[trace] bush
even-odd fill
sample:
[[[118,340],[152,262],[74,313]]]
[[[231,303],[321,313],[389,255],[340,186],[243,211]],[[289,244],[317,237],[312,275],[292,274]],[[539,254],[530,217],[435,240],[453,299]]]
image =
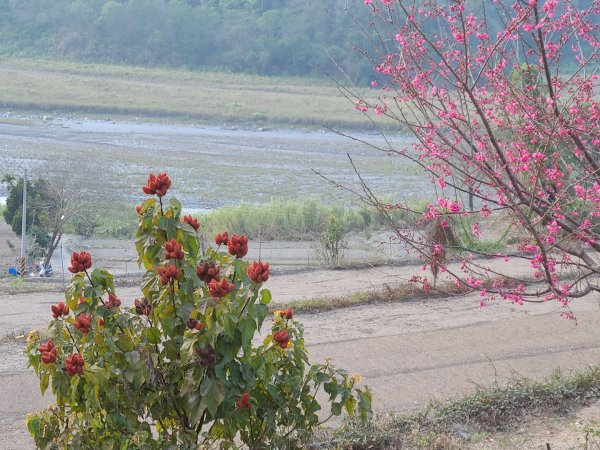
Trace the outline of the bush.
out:
[[[345,253],[347,246],[345,239],[346,232],[343,223],[333,215],[328,217],[325,228],[319,238],[315,251],[317,258],[327,265],[333,267],[338,266]]]
[[[271,293],[260,284],[268,278],[268,264],[249,264],[241,258],[247,251],[244,238],[235,235],[225,240],[229,252],[209,249],[204,256],[199,249],[198,236],[189,217],[180,222],[181,206],[174,198],[166,206],[160,197],[146,200],[140,207],[136,243],[140,263],[146,270],[141,286],[142,298],[136,300],[134,309],[123,307],[117,296],[111,274],[98,268],[91,269],[91,258],[86,252],[74,253],[70,270],[75,273],[66,293],[66,304],[53,305],[48,341],[42,343],[35,333],[30,336],[26,354],[39,379],[42,393],[49,387],[56,396],[56,404],[43,411],[28,415],[27,426],[39,448],[196,448],[201,445],[235,448],[240,442],[252,448],[290,448],[302,446],[322,419],[345,412],[365,418],[370,408],[370,390],[356,387],[357,378],[337,369],[330,363],[310,365],[304,343],[302,325],[294,320],[292,310],[276,312],[270,329],[259,346],[253,342],[267,316]],[[171,182],[165,177],[151,178],[145,191],[162,195]],[[328,410],[319,418],[321,407],[315,396],[321,390],[329,400]]]

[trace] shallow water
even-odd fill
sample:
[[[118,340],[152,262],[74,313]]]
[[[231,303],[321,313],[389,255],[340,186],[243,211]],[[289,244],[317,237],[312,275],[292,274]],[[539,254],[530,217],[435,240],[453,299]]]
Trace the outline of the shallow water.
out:
[[[0,161],[3,173],[18,175],[28,168],[30,178],[58,178],[89,196],[110,201],[138,201],[141,197],[140,189],[149,172],[166,171],[174,181],[172,191],[189,210],[198,211],[241,202],[262,203],[274,198],[290,199],[315,196],[329,202],[357,203],[357,197],[343,189],[333,187],[312,171],[314,170],[352,189],[360,190],[360,184],[347,155],[351,157],[366,182],[377,192],[391,198],[422,198],[431,191],[431,183],[416,169],[400,158],[388,156],[385,151],[373,150],[367,145],[334,133],[279,130],[232,129],[220,127],[58,118],[47,121],[29,118],[21,124],[0,124]],[[384,141],[378,136],[353,133],[353,137],[385,147]],[[412,145],[409,138],[392,138],[392,145],[399,149]]]

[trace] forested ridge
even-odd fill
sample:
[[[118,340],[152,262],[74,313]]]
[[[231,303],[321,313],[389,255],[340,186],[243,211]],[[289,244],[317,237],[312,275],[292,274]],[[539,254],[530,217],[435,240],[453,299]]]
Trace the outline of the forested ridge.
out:
[[[78,0],[0,0],[0,56],[12,56],[65,59],[88,62],[153,67],[164,67],[284,76],[321,76],[325,73],[339,75],[339,68],[352,80],[366,83],[372,74],[372,65],[358,54],[352,44],[356,43],[368,52],[372,49],[363,31],[370,32],[371,9],[361,0]],[[483,0],[467,0],[466,7],[477,16],[486,18],[490,34],[499,31],[502,26],[494,2]],[[584,8],[588,0],[577,0],[575,4]]]
[[[218,70],[265,75],[317,76],[337,70],[333,60],[344,68],[355,79],[367,76],[369,65],[357,58],[343,30],[347,30],[356,39],[360,39],[360,31],[352,26],[354,15],[368,21],[369,13],[363,2],[336,0],[325,2],[312,0],[37,0],[0,0],[0,55],[15,56],[61,58],[91,62],[182,68],[196,70]]]

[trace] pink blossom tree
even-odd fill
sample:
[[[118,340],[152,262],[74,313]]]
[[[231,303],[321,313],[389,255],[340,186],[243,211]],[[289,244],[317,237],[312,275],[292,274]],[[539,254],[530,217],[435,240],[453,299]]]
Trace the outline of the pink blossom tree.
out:
[[[410,148],[398,148],[389,136],[385,145],[369,145],[417,164],[431,176],[436,198],[422,211],[412,210],[408,202],[384,203],[363,183],[362,197],[385,214],[399,239],[420,254],[435,273],[440,272],[458,284],[480,291],[483,298],[503,298],[519,304],[525,301],[557,301],[565,307],[562,314],[571,319],[570,300],[600,289],[600,107],[598,96],[600,0],[550,0],[364,0],[365,5],[372,10],[374,20],[364,28],[371,47],[358,51],[373,64],[374,74],[370,85],[377,88],[377,99],[344,89],[345,95],[374,122],[386,115],[414,136],[415,144]],[[468,223],[475,239],[481,230],[479,222],[497,215],[519,231],[519,241],[510,252],[480,252],[462,242],[457,244],[446,238],[459,221]],[[477,256],[497,258],[524,258],[530,262],[531,273],[512,278],[498,277],[486,262]],[[392,220],[391,211],[401,208],[418,216],[418,226],[409,230]],[[426,239],[422,231],[428,223],[448,232],[434,233],[434,239]]]

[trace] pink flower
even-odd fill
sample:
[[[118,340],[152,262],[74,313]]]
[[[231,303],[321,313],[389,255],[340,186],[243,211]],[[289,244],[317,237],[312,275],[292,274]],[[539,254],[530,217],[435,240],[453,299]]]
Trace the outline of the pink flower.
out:
[[[461,211],[462,207],[458,202],[452,201],[450,204],[449,209],[451,213],[455,213],[455,214]]]
[[[400,33],[396,34],[395,39],[400,45],[405,46],[406,44],[406,42],[404,38]]]
[[[370,83],[372,87],[377,87],[378,84],[377,81],[373,80],[374,81],[370,81],[372,82]]]
[[[562,228],[556,223],[558,222],[554,221],[547,225],[547,228],[550,234],[555,234]]]

